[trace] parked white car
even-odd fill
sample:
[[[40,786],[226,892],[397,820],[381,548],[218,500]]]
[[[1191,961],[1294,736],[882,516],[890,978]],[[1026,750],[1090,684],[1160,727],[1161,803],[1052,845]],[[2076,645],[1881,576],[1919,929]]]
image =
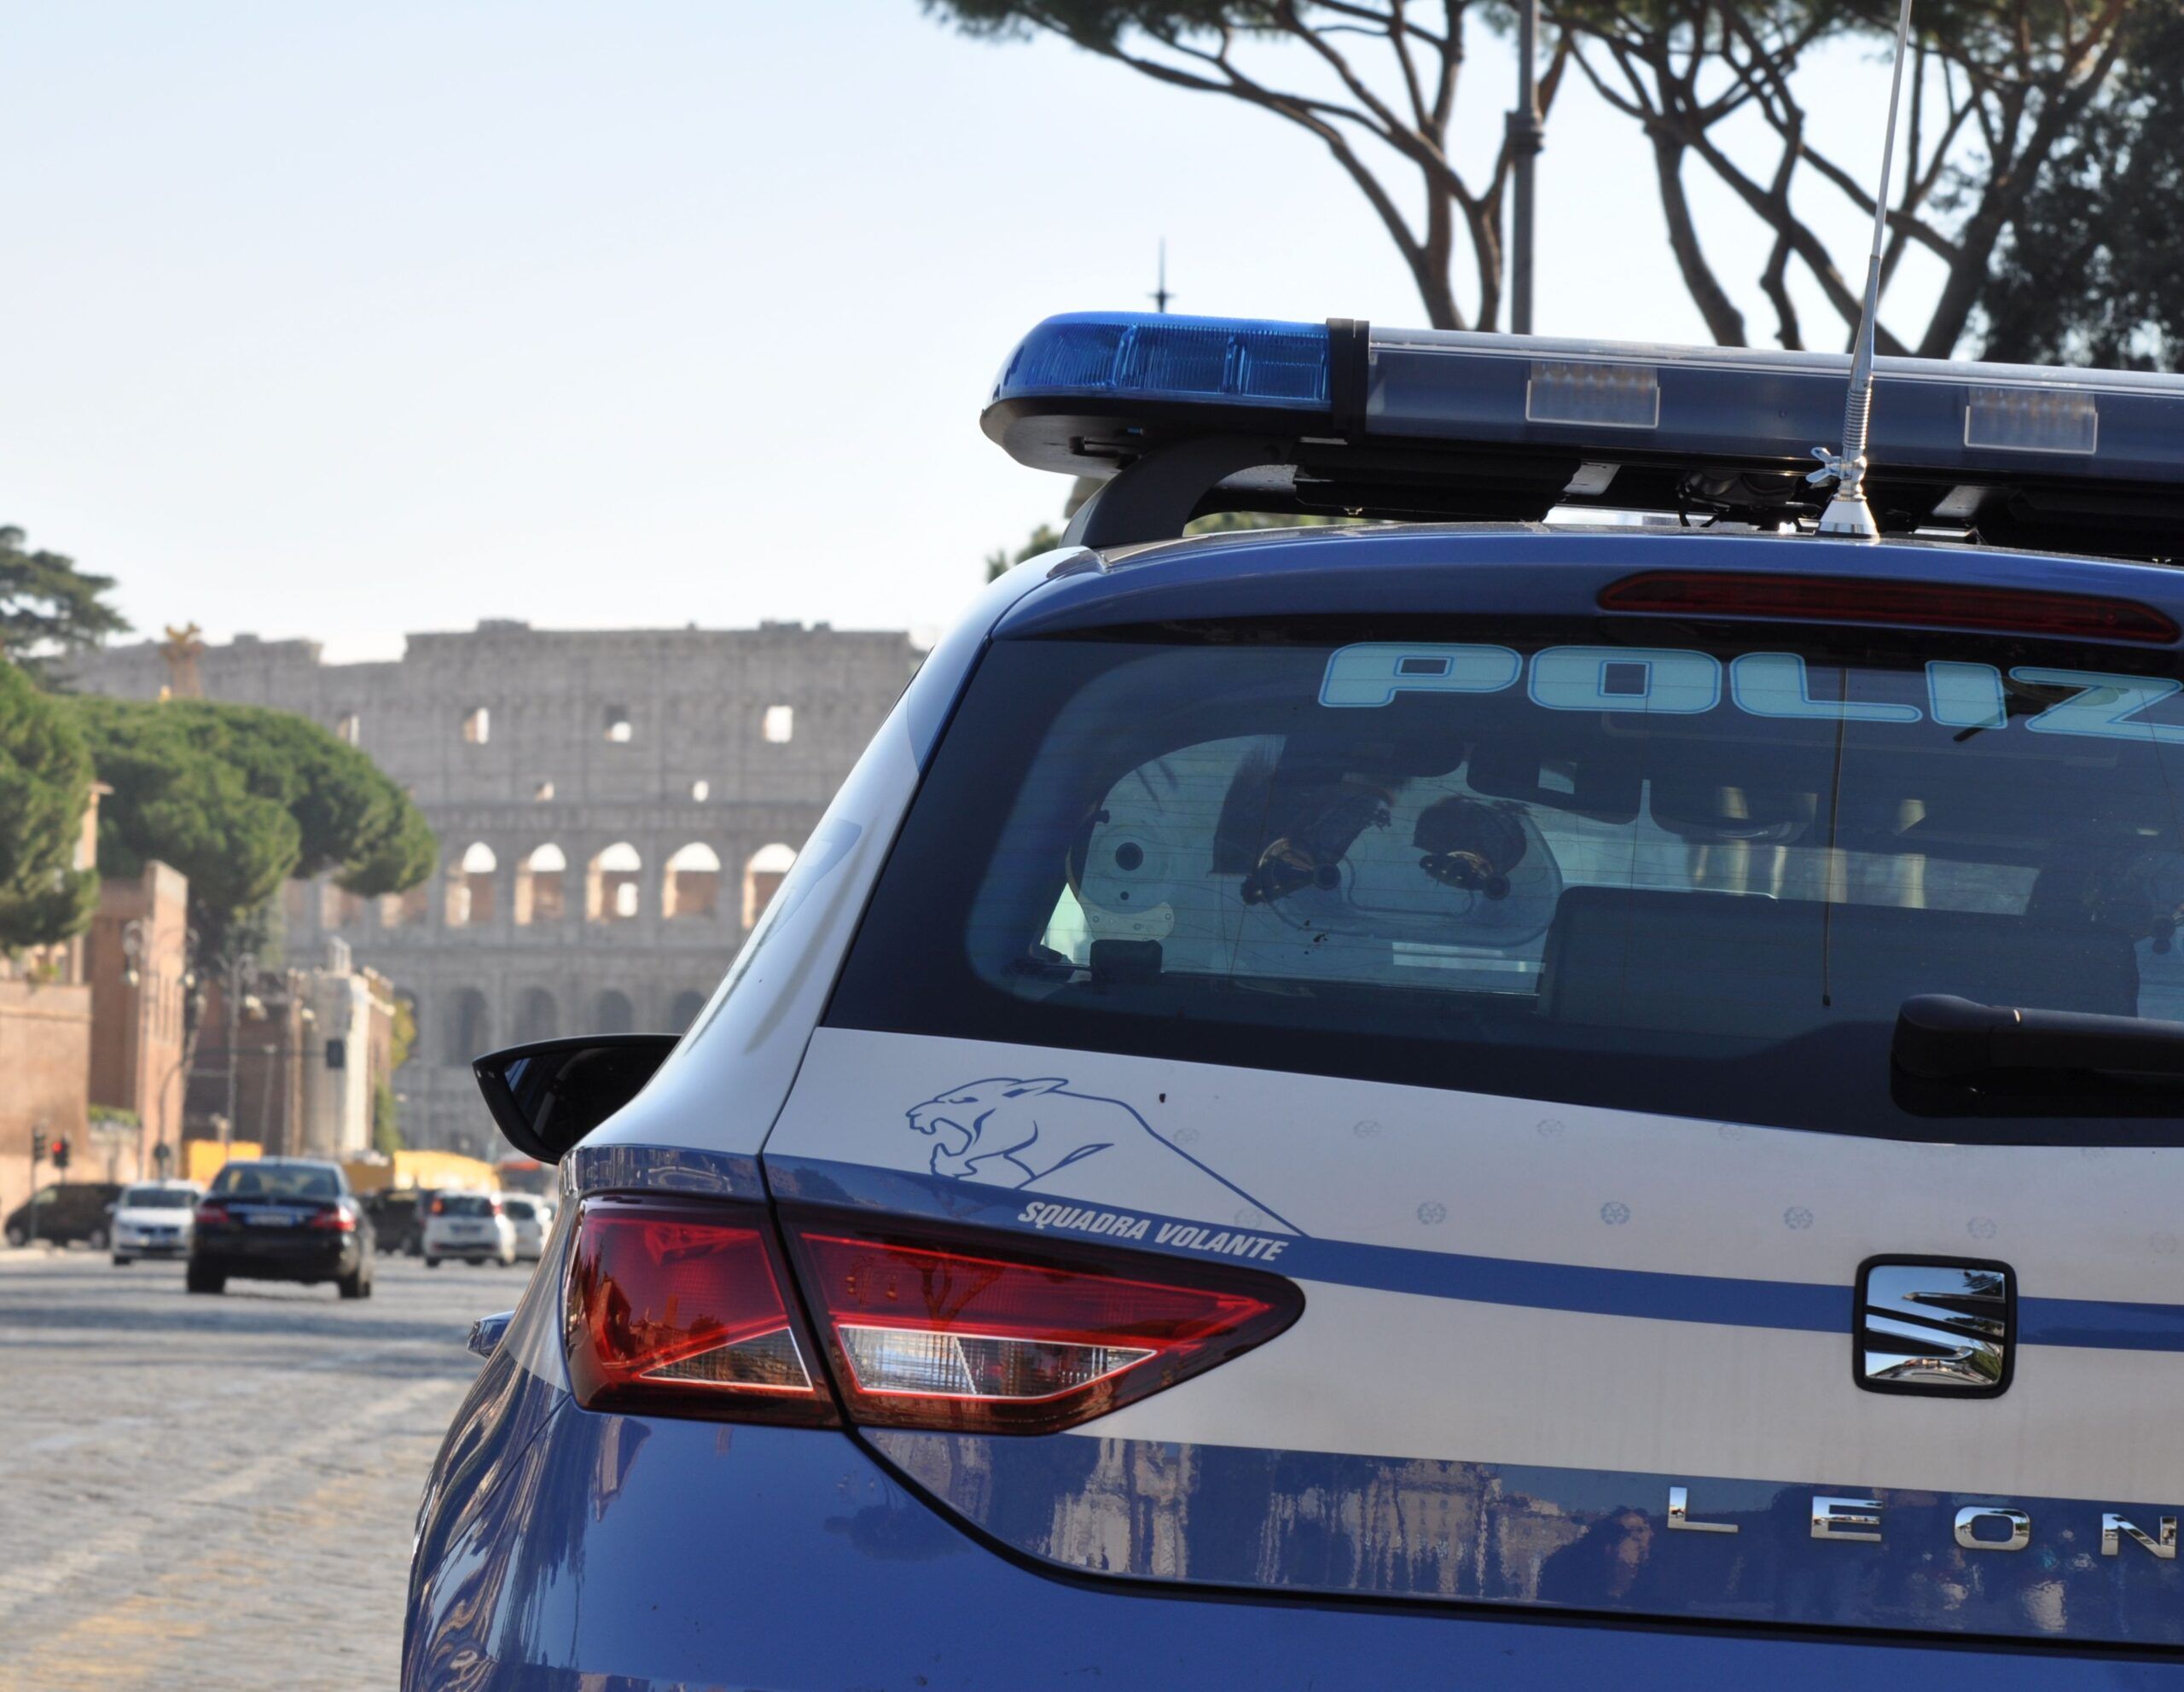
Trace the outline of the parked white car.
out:
[[[190,1246],[195,1208],[206,1190],[202,1183],[181,1179],[136,1183],[123,1189],[113,1206],[110,1232],[113,1263],[119,1267],[141,1258],[187,1258]]]
[[[516,1256],[522,1260],[535,1262],[542,1259],[555,1215],[553,1205],[546,1199],[528,1195],[503,1194],[500,1201],[502,1210],[514,1228]]]
[[[423,1227],[421,1249],[426,1267],[436,1267],[443,1259],[458,1259],[477,1264],[493,1260],[505,1265],[514,1263],[518,1252],[516,1227],[504,1210],[501,1195],[458,1192],[439,1193],[431,1200]]]

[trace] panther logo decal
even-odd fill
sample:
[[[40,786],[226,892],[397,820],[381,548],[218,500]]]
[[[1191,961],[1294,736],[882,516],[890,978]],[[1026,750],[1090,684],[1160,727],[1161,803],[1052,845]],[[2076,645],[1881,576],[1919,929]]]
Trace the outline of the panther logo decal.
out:
[[[914,1131],[933,1140],[929,1166],[935,1175],[1023,1189],[1059,1190],[1084,1201],[1125,1204],[1300,1233],[1284,1218],[1157,1133],[1136,1109],[1122,1101],[1072,1091],[1066,1078],[996,1078],[966,1082],[912,1108],[906,1114]]]

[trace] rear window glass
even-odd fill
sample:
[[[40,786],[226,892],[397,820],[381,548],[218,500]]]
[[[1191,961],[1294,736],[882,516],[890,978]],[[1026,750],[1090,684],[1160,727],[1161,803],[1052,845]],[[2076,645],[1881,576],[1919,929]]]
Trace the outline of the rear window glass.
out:
[[[466,1218],[490,1217],[493,1212],[493,1202],[490,1198],[476,1195],[450,1195],[442,1201],[442,1213],[449,1216]]]
[[[504,1212],[514,1220],[536,1220],[535,1207],[531,1201],[519,1199],[505,1199],[502,1201]]]
[[[2157,1019],[2184,1018],[2183,711],[2158,654],[1865,632],[1713,642],[1660,623],[1618,635],[1600,626],[1492,628],[1476,621],[1348,639],[1076,639],[997,643],[982,665],[911,811],[828,1012],[834,1025],[1287,1068],[1688,1115],[1926,1137],[2072,1138],[2052,1102],[1911,1096],[1892,1084],[1889,1048],[1898,1007],[1914,995]],[[2164,1137],[2175,1097],[2152,1109],[2100,1105],[2128,1138]]]
[[[135,1187],[125,1190],[119,1201],[119,1207],[131,1209],[163,1209],[188,1210],[195,1205],[195,1195],[189,1189],[154,1187]]]
[[[216,1177],[210,1189],[212,1194],[241,1198],[254,1197],[332,1199],[340,1196],[340,1184],[334,1171],[322,1166],[262,1163],[228,1164]]]

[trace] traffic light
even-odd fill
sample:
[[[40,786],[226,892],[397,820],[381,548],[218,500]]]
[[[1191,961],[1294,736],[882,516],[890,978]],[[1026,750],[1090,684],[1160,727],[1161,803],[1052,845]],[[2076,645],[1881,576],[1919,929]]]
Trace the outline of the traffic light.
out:
[[[57,1172],[65,1172],[69,1165],[71,1152],[69,1143],[66,1138],[55,1138],[49,1148],[49,1156]]]

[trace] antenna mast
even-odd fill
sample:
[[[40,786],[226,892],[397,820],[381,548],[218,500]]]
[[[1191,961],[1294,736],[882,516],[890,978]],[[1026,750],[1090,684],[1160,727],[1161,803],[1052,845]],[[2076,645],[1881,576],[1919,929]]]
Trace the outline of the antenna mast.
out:
[[[1908,46],[1913,0],[1902,0],[1867,276],[1850,372],[1841,451],[1834,454],[1823,446],[1812,449],[1823,467],[1807,477],[1815,485],[1833,479],[1838,486],[1817,526],[1820,534],[1870,540],[1878,538],[1879,531],[1864,495],[1865,455],[1871,407],[1878,304],[1900,92]]]
[[[1167,311],[1169,300],[1173,297],[1165,282],[1165,244],[1164,236],[1159,240],[1156,290],[1149,296],[1155,304],[1157,311],[1164,314]]]

